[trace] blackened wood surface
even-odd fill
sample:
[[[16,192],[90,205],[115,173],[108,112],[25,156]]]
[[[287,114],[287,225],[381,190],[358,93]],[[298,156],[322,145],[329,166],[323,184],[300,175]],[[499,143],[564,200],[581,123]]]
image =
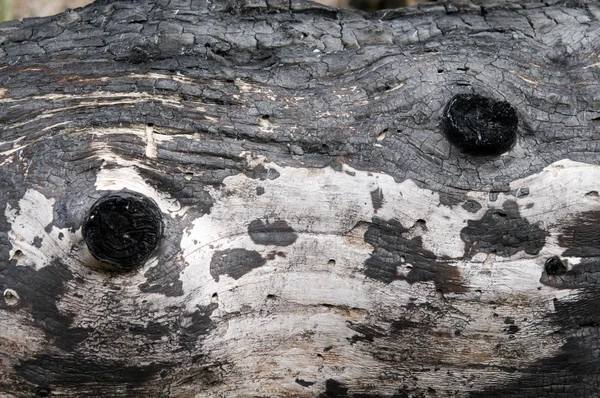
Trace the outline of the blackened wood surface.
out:
[[[540,2],[479,5],[467,2],[429,4],[374,14],[334,9],[302,1],[102,1],[53,17],[0,24],[0,305],[0,397],[54,396],[167,397],[275,396],[368,397],[591,397],[600,395],[599,213],[600,171],[600,6],[595,2]],[[81,230],[92,204],[111,191],[133,191],[154,199],[163,214],[164,234],[152,258],[133,272],[111,272],[100,266],[86,248]],[[474,94],[509,103],[517,111],[517,142],[502,156],[484,157],[466,154],[450,144],[443,133],[443,109],[456,94]],[[557,257],[567,270],[547,272],[546,262]]]

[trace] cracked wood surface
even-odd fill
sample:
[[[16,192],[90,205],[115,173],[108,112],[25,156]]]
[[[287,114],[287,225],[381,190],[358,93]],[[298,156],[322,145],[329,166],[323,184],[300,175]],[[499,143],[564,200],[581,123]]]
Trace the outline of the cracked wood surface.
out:
[[[591,397],[600,394],[599,326],[600,150],[600,5],[596,2],[438,3],[368,14],[354,10],[337,10],[305,1],[236,1],[166,0],[122,2],[103,1],[53,17],[0,24],[0,333],[0,396],[221,397],[239,396],[360,397]],[[106,194],[124,191],[151,198],[162,213],[164,232],[157,249],[144,265],[128,273],[104,269],[86,247],[82,230],[91,207]],[[518,115],[517,143],[501,156],[478,157],[461,152],[444,137],[442,118],[446,104],[457,94],[474,94],[510,103]]]

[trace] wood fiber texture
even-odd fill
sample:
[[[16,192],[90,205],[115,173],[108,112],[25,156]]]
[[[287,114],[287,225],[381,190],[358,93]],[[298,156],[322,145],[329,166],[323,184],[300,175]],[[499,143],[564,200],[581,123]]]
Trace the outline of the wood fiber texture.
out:
[[[475,3],[460,1],[369,13],[341,10],[303,1],[273,0],[206,1],[198,0],[101,1],[52,17],[0,23],[0,293],[0,397],[127,397],[592,397],[600,395],[600,85],[600,4],[590,1]],[[83,230],[95,202],[111,194],[150,198],[163,219],[150,229],[161,232],[129,271],[106,268],[86,245]],[[455,132],[472,131],[478,146],[487,132],[506,130],[483,154],[450,143],[446,107],[458,95],[498,106],[503,116],[467,106]],[[127,234],[111,223],[117,242]]]

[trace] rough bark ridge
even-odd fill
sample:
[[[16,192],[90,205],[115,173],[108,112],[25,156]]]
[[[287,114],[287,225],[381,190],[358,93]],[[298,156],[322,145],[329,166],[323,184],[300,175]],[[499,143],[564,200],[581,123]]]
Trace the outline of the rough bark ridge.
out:
[[[0,24],[0,372],[0,397],[56,396],[167,397],[277,396],[366,397],[586,397],[600,395],[600,288],[600,227],[600,6],[595,2],[574,2],[480,5],[461,1],[374,13],[333,9],[302,1],[231,1],[173,0],[101,2],[53,17]],[[107,269],[86,246],[82,230],[93,204],[108,194],[152,199],[162,214],[158,247],[153,239],[141,258],[154,249],[146,264],[128,272]],[[503,127],[513,138],[516,111],[516,142],[502,155],[480,156],[459,150],[444,136],[444,109],[459,93],[481,95],[511,117],[488,124]],[[117,241],[131,238],[126,221],[109,225]],[[477,133],[468,139],[480,145]]]

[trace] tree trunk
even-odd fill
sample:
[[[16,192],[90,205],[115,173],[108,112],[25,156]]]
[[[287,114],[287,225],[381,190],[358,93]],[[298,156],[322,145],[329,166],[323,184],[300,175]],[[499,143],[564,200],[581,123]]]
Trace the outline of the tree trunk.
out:
[[[50,18],[0,24],[0,341],[0,396],[123,397],[588,397],[600,395],[600,199],[600,5],[574,2],[481,5],[465,2],[427,4],[372,14],[289,0],[200,0],[103,1]]]

